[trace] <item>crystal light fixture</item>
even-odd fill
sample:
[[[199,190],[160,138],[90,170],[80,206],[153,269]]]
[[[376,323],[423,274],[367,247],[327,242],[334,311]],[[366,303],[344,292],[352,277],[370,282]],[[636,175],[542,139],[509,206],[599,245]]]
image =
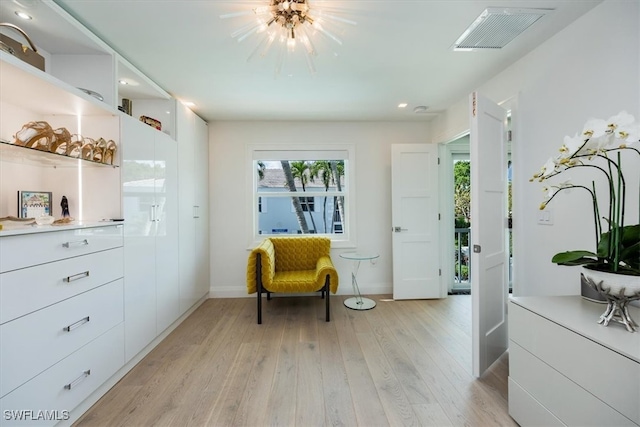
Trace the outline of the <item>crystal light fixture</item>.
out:
[[[282,69],[286,52],[295,52],[298,42],[302,44],[307,66],[311,74],[316,72],[313,56],[317,56],[317,51],[312,41],[312,36],[319,34],[342,46],[342,40],[333,32],[327,28],[332,23],[342,23],[356,26],[356,22],[334,15],[318,8],[311,8],[309,0],[269,0],[269,5],[260,6],[247,11],[220,15],[222,19],[246,15],[255,15],[255,20],[233,32],[231,36],[241,42],[253,35],[261,34],[262,38],[247,59],[249,61],[256,57],[266,57],[273,45],[278,46],[275,74],[278,75]]]

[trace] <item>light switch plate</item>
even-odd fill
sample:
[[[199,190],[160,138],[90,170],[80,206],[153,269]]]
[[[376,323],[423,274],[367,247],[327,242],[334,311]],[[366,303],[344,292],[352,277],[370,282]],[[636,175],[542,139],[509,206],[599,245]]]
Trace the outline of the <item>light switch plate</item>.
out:
[[[552,210],[547,208],[548,209],[540,210],[538,213],[538,224],[545,225],[553,225],[553,214]]]

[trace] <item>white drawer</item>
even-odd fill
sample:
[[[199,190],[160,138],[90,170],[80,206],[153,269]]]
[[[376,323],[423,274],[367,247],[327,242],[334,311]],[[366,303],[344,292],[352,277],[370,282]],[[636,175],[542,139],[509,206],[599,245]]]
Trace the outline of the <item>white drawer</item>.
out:
[[[515,304],[509,304],[509,319],[510,339],[546,363],[636,423],[640,425],[640,364]]]
[[[559,420],[516,382],[512,378],[508,378],[508,391],[509,415],[521,426],[559,427],[565,425]]]
[[[123,279],[115,281],[30,314],[0,325],[0,371],[2,375],[0,379],[0,396],[3,396],[51,366],[119,323],[123,322]]]
[[[1,425],[12,426],[25,426],[29,425],[46,426],[52,425],[68,416],[68,412],[72,410],[121,368],[124,363],[124,332],[122,322],[96,339],[72,354],[0,400],[0,409],[2,414]],[[55,420],[30,420],[16,421],[15,419],[7,420],[7,416],[15,417],[22,411],[23,418],[36,418],[40,411],[46,411]]]
[[[117,248],[27,268],[16,270],[0,274],[0,324],[32,312],[123,277],[123,248]]]
[[[554,369],[524,349],[514,341],[510,341],[509,352],[509,362],[510,378],[516,382],[547,410],[552,413],[563,423],[570,426],[636,426],[636,424]],[[599,359],[592,359],[588,354],[583,357],[593,360],[593,364],[599,363]],[[616,382],[617,378],[612,378],[612,382]]]
[[[123,226],[121,224],[101,227],[67,230],[0,237],[0,272],[4,272],[69,258],[123,246]]]

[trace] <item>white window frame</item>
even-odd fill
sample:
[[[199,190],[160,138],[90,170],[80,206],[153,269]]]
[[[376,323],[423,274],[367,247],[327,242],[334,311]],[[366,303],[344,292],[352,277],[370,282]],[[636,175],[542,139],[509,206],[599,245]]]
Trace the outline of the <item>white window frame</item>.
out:
[[[247,225],[246,229],[248,234],[249,248],[253,248],[267,235],[259,234],[257,205],[259,197],[265,197],[269,194],[258,194],[258,186],[257,171],[253,161],[262,160],[345,160],[344,189],[340,194],[344,197],[345,224],[343,224],[343,233],[331,234],[321,234],[332,238],[332,248],[356,248],[355,204],[356,198],[355,180],[356,172],[356,155],[355,144],[291,144],[265,143],[263,144],[247,144],[246,159],[247,181]],[[305,196],[323,196],[324,192],[306,192]]]

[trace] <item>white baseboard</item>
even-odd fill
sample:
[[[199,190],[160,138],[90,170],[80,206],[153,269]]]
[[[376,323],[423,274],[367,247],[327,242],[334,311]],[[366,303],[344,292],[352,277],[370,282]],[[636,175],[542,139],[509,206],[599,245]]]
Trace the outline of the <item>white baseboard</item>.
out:
[[[255,294],[247,294],[246,287],[230,286],[219,286],[210,288],[210,298],[232,298],[255,297]],[[386,284],[382,284],[366,285],[360,287],[361,294],[366,295],[377,295],[390,294],[394,291],[391,283]],[[351,284],[345,285],[340,284],[337,295],[352,295],[353,291]],[[294,296],[303,295],[305,294],[287,294],[285,295]]]

